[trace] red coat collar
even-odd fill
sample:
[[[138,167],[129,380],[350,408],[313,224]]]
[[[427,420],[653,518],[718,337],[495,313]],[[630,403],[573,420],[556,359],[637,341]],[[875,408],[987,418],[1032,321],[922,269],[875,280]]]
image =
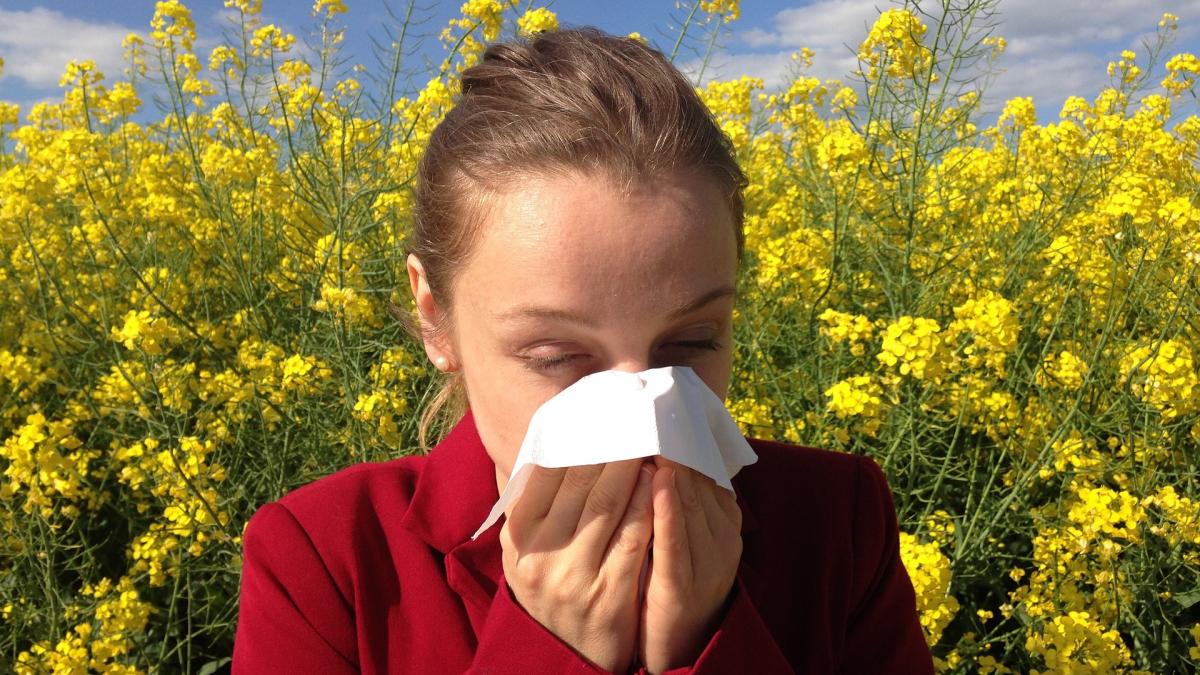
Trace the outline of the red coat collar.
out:
[[[402,525],[442,553],[446,553],[466,541],[484,520],[499,496],[496,483],[495,465],[489,457],[477,431],[472,412],[468,410],[445,437],[431,450],[422,469]],[[499,530],[499,525],[489,529]]]

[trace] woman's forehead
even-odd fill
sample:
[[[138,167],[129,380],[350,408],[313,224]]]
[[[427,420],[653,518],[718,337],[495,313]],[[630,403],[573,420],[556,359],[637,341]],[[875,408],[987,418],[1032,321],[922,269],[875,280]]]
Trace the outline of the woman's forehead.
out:
[[[699,255],[721,255],[725,239],[736,244],[731,223],[718,193],[705,181],[676,178],[664,178],[638,185],[631,191],[622,191],[609,180],[580,175],[531,179],[496,197],[482,225],[482,253],[521,264],[585,264],[601,262],[611,270],[614,254],[629,258],[669,249]]]
[[[476,251],[460,279],[466,292],[493,308],[535,303],[538,298],[550,303],[589,306],[629,303],[632,299],[686,302],[697,294],[731,282],[736,273],[736,243],[732,223],[719,197],[704,182],[668,181],[625,194],[605,182],[562,178],[536,181],[500,196],[489,211]]]

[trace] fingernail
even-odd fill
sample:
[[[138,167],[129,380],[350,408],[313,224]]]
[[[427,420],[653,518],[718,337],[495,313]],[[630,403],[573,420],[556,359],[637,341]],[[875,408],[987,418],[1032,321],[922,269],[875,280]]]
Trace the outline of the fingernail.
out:
[[[642,483],[648,482],[653,477],[654,470],[647,465],[643,465],[641,468],[639,478],[639,482]]]

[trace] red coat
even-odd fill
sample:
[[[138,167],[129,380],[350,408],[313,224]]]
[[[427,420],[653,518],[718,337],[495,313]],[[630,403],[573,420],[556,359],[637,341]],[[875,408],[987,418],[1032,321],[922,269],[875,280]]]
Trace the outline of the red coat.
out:
[[[514,601],[503,578],[497,524],[474,541],[469,539],[498,497],[494,470],[469,412],[430,454],[356,465],[316,481],[258,509],[246,527],[238,622],[233,657],[233,673],[604,673],[546,630]],[[750,438],[759,462],[743,468],[733,481],[743,513],[743,553],[731,602],[719,627],[693,667],[671,673],[933,673],[932,659],[919,624],[913,587],[900,559],[894,504],[883,473],[870,458]]]

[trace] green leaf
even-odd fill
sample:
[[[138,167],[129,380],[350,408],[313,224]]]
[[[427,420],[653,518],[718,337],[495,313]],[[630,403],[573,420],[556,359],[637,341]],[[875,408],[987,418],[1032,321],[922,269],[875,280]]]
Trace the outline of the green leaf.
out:
[[[1173,600],[1180,605],[1183,609],[1187,609],[1198,602],[1200,602],[1200,588],[1196,588],[1186,592],[1173,595]]]
[[[222,667],[231,662],[231,657],[226,657],[206,663],[198,669],[198,675],[212,675],[218,671]]]

